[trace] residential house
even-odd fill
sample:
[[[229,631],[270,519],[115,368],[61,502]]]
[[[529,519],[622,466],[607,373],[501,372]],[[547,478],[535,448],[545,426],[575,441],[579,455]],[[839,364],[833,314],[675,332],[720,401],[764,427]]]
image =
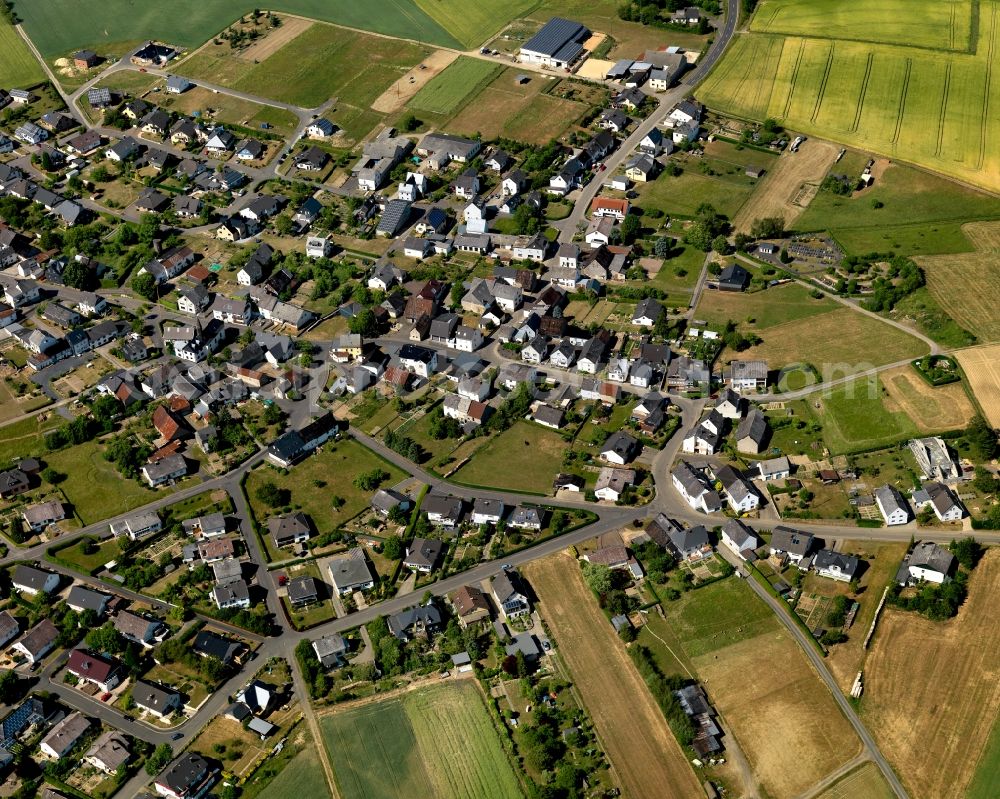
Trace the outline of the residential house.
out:
[[[767,383],[767,362],[762,360],[755,360],[749,361],[735,360],[730,363],[728,382],[729,387],[738,393],[766,391]]]
[[[722,509],[721,500],[702,473],[686,461],[679,461],[671,473],[672,482],[675,488],[693,509],[711,513]]]
[[[156,512],[148,511],[130,515],[110,523],[111,534],[117,537],[124,535],[132,541],[138,541],[161,530],[163,525]]]
[[[502,518],[504,511],[504,503],[499,499],[484,497],[478,497],[474,500],[471,518],[472,524],[477,525],[489,524],[496,525]]]
[[[755,550],[761,546],[762,542],[758,535],[750,528],[738,519],[730,519],[723,527],[721,533],[721,542],[742,560],[748,560]]]
[[[248,585],[242,578],[220,585],[215,585],[212,590],[211,595],[214,602],[220,610],[232,610],[249,609],[251,605]]]
[[[813,549],[815,540],[811,534],[778,525],[772,529],[772,536],[769,546],[769,554],[786,557],[792,563],[801,566],[805,560],[808,569],[807,559]]]
[[[604,460],[617,465],[624,465],[632,461],[639,453],[642,447],[636,439],[623,431],[618,431],[609,436],[601,448],[600,457]]]
[[[290,546],[308,541],[312,534],[312,526],[310,518],[302,512],[296,512],[288,515],[270,517],[267,521],[268,532],[272,539],[275,547],[280,548]]]
[[[74,649],[70,654],[67,662],[66,671],[80,681],[92,683],[101,691],[110,692],[121,682],[122,676],[121,665],[114,659],[90,652],[84,649]]]
[[[758,461],[757,464],[761,479],[768,481],[788,478],[791,473],[791,464],[786,456],[782,456],[775,458],[766,460]]]
[[[170,483],[184,477],[188,470],[187,462],[182,455],[175,453],[164,458],[154,463],[146,463],[140,470],[143,477],[152,488]]]
[[[599,470],[594,491],[595,495],[599,500],[615,502],[619,501],[630,486],[634,485],[636,477],[636,470],[607,467],[603,467]]]
[[[429,574],[433,571],[443,552],[445,546],[441,540],[418,538],[414,538],[407,548],[406,555],[402,561],[404,566],[418,572]]]
[[[404,641],[417,637],[428,637],[440,628],[442,621],[441,613],[433,603],[412,607],[390,616],[387,621],[390,632],[398,639]]]
[[[60,635],[60,631],[47,617],[39,622],[13,645],[13,649],[25,657],[28,663],[32,665],[39,662],[55,647]]]
[[[349,651],[348,643],[341,635],[333,633],[312,642],[312,647],[323,668],[328,669],[343,666],[346,662],[346,657]]]
[[[917,542],[910,553],[906,555],[896,576],[897,582],[901,585],[908,585],[923,581],[936,584],[941,584],[951,579],[955,571],[957,562],[953,554],[947,550],[932,542]]]
[[[521,578],[517,572],[506,568],[492,578],[490,584],[490,590],[492,597],[504,619],[508,620],[521,617],[530,614],[531,610],[530,600],[525,588],[521,584]]]
[[[31,505],[23,510],[21,516],[27,528],[34,532],[45,530],[49,526],[66,518],[66,514],[62,502],[55,500],[50,500],[45,502]]]
[[[664,311],[662,305],[652,298],[647,298],[639,302],[636,307],[631,320],[633,325],[647,327],[653,327],[662,316]]]
[[[949,451],[947,445],[941,437],[928,437],[909,441],[908,446],[916,461],[924,480],[932,480],[944,483],[954,482],[960,479],[962,475],[962,470]]]
[[[733,468],[727,465],[715,470],[715,477],[722,484],[723,492],[733,511],[739,514],[751,512],[757,509],[760,504],[760,498],[749,482]]]
[[[99,736],[85,754],[83,761],[108,775],[115,775],[128,763],[132,756],[127,739],[124,735],[116,730],[108,730]]]
[[[452,594],[450,598],[455,610],[459,624],[464,629],[481,621],[489,619],[491,611],[489,602],[486,596],[479,588],[472,586],[463,586]]]
[[[455,528],[461,521],[464,508],[462,500],[456,497],[428,493],[421,505],[421,511],[427,515],[427,519],[434,525],[449,528]]]
[[[156,779],[154,785],[158,794],[169,799],[201,799],[214,784],[218,770],[199,754],[188,750],[172,762]]]
[[[709,455],[713,454],[718,450],[724,428],[725,422],[718,410],[714,409],[707,412],[687,434],[682,443],[682,451],[691,454]]]
[[[910,518],[909,508],[903,496],[895,486],[886,484],[875,490],[874,494],[876,503],[887,526],[894,526],[906,524]]]
[[[60,578],[58,574],[23,564],[18,564],[14,569],[11,580],[13,588],[20,593],[35,596],[39,594],[50,594],[58,588]]]
[[[150,619],[130,611],[120,610],[114,618],[114,628],[126,639],[147,646],[152,646],[158,633],[164,626],[162,622],[157,619]]]
[[[913,491],[912,498],[914,506],[919,508],[930,507],[940,522],[958,522],[965,516],[965,509],[953,492],[945,484],[934,481],[930,481],[924,483],[919,491]]]
[[[730,264],[724,268],[717,278],[718,288],[721,291],[740,292],[745,290],[749,284],[750,280],[750,276],[746,269],[738,264]]]
[[[826,549],[822,549],[815,553],[812,564],[817,573],[821,576],[843,582],[849,582],[855,579],[860,573],[860,560],[855,556]]]
[[[52,760],[59,760],[69,753],[88,730],[90,726],[89,720],[79,712],[72,712],[56,724],[52,728],[40,743],[40,751]]]
[[[355,547],[343,554],[330,558],[328,566],[333,586],[339,594],[344,595],[359,591],[365,591],[374,587],[376,576],[364,550],[359,547]]]
[[[770,430],[764,413],[756,408],[752,408],[740,422],[735,435],[737,450],[742,453],[757,454],[764,450],[767,441],[770,435]]]
[[[639,153],[630,158],[626,164],[625,171],[626,178],[637,183],[649,182],[655,178],[659,170],[659,164],[652,156],[646,153]]]
[[[705,526],[699,525],[689,528],[684,528],[674,523],[669,525],[667,531],[668,549],[681,561],[695,562],[710,556],[712,552],[711,540]]]
[[[99,618],[104,615],[112,598],[110,595],[95,591],[80,585],[74,585],[71,589],[65,600],[68,607],[78,613],[82,613],[88,610],[93,611]]]

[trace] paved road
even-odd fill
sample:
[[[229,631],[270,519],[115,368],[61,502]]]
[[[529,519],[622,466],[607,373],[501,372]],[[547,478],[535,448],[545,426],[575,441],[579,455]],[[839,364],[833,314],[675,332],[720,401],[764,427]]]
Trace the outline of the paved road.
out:
[[[893,791],[901,799],[906,799],[908,794],[892,768],[879,749],[873,737],[861,721],[850,703],[843,694],[823,660],[817,652],[813,643],[791,619],[787,607],[768,593],[753,578],[747,578],[750,587],[772,610],[796,641],[826,685],[843,713],[855,730],[873,761],[877,765]]]

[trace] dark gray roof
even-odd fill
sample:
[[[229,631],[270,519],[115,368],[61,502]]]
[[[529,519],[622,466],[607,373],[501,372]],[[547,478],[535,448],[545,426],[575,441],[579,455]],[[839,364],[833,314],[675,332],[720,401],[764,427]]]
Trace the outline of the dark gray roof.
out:
[[[411,206],[409,202],[402,200],[389,200],[386,204],[385,209],[378,224],[378,230],[393,235],[400,231],[405,226],[409,219]]]
[[[814,538],[811,534],[782,526],[773,527],[770,548],[774,550],[784,552],[803,557],[808,554],[813,545]]]
[[[749,412],[741,421],[737,429],[736,436],[737,442],[748,437],[756,444],[761,444],[767,435],[768,427],[767,421],[765,415],[758,408],[753,408]]]
[[[814,557],[813,562],[814,567],[818,570],[836,567],[846,576],[852,579],[860,567],[860,562],[858,558],[852,555],[848,555],[830,550],[823,549],[818,551]]]
[[[554,59],[570,61],[582,50],[582,43],[589,35],[588,29],[579,22],[553,16],[541,29],[536,35],[523,45],[521,49],[544,54]]]

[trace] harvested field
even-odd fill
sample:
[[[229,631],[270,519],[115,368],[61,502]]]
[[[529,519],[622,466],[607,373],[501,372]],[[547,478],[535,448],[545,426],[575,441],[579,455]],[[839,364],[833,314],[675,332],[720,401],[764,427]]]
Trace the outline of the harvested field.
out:
[[[820,794],[816,795],[813,799],[869,799],[893,799],[894,795],[875,763],[868,762],[849,773]]]
[[[783,629],[756,636],[692,660],[694,666],[714,705],[729,724],[752,768],[769,796],[786,797],[796,796],[856,756],[860,750],[860,741],[797,645]],[[780,664],[780,679],[773,679],[776,664]],[[747,675],[754,675],[748,682],[742,678]]]
[[[789,228],[807,207],[818,186],[834,163],[840,148],[834,144],[817,140],[808,140],[797,153],[786,152],[772,163],[753,196],[753,201],[744,204],[734,221],[735,228],[741,232],[749,232],[754,219],[769,217],[782,217]]]
[[[976,253],[919,257],[915,259],[925,272],[928,289],[948,315],[983,342],[1000,341],[1000,254],[992,253],[989,247]],[[985,244],[993,234],[980,228],[975,234]],[[969,225],[964,228],[968,236],[973,226]]]
[[[989,550],[971,577],[968,598],[956,618],[940,623],[890,608],[885,611],[866,665],[866,688],[861,707],[863,719],[914,799],[955,799],[965,796],[1000,709],[1000,660],[995,656],[1000,646],[1000,630],[994,615],[995,598],[1000,587],[1000,551]]]
[[[989,423],[995,428],[1000,428],[1000,345],[991,345],[961,350],[955,353],[960,365],[964,371],[972,391]]]
[[[557,644],[557,649],[565,661],[623,788],[624,794],[634,799],[687,799],[700,795],[701,790],[682,750],[670,731],[659,708],[584,582],[577,562],[567,554],[560,554],[532,563],[525,572],[538,595],[542,614],[549,625]]]
[[[960,382],[936,387],[930,385],[910,366],[904,366],[882,373],[881,378],[888,394],[887,411],[901,410],[912,419],[921,433],[939,432],[964,428],[976,411]]]
[[[313,21],[299,17],[293,17],[281,15],[281,26],[269,30],[266,36],[256,41],[238,54],[238,58],[251,62],[262,61],[279,50],[313,25]]]
[[[804,362],[814,365],[825,379],[828,374],[833,378],[854,374],[877,366],[923,355],[929,350],[922,341],[899,330],[848,308],[841,308],[809,318],[789,322],[758,331],[764,342],[737,355],[727,351],[723,356],[726,361],[736,357],[743,360],[766,359],[771,370],[790,364]]]
[[[963,232],[978,251],[996,254],[1000,254],[1000,222],[996,221],[984,221],[966,223],[962,228]]]
[[[400,78],[372,103],[372,110],[382,113],[393,113],[400,110],[433,78],[452,63],[458,57],[455,52],[441,50],[432,52],[422,63]]]

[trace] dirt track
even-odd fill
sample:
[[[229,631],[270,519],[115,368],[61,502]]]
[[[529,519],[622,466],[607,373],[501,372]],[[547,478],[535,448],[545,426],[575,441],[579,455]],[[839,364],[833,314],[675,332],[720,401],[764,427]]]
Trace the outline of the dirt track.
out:
[[[577,563],[569,555],[561,554],[532,563],[526,573],[539,598],[541,612],[551,629],[559,652],[565,661],[620,781],[624,794],[632,799],[689,799],[704,795],[686,758],[649,691],[583,580]]]
[[[384,113],[393,113],[402,109],[409,100],[426,84],[449,65],[458,58],[458,53],[441,50],[435,50],[423,60],[422,64],[415,67],[396,81],[373,102],[371,108],[376,111]]]
[[[839,148],[831,143],[811,139],[804,142],[797,153],[786,151],[775,161],[774,168],[765,175],[750,201],[744,204],[734,220],[734,226],[738,232],[749,232],[753,219],[779,216],[784,218],[787,227],[804,212],[816,190],[804,187],[819,184],[835,161]]]
[[[964,796],[1000,709],[1000,631],[994,611],[996,593],[1000,585],[1000,550],[988,552],[971,577],[969,597],[956,618],[938,624],[917,615],[889,609],[885,612],[865,669],[866,687],[861,714],[914,799],[957,799]]]

